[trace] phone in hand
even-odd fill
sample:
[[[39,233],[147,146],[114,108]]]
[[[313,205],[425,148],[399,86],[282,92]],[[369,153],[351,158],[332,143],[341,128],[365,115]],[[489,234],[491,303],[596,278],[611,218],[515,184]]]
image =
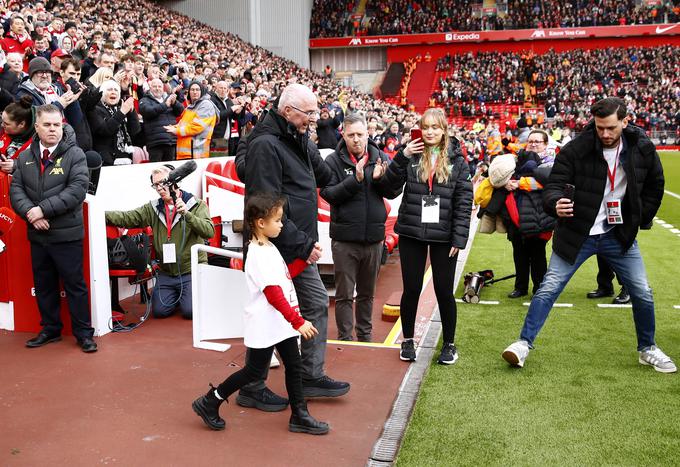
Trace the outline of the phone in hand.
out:
[[[563,197],[569,199],[572,203],[574,199],[575,186],[572,184],[568,184],[568,183],[564,185],[564,192]]]
[[[70,77],[66,82],[69,86],[72,92],[77,94],[80,90],[81,86],[73,77]]]
[[[413,141],[417,139],[421,139],[422,141],[422,130],[418,128],[412,128],[410,131],[410,137],[411,141]]]

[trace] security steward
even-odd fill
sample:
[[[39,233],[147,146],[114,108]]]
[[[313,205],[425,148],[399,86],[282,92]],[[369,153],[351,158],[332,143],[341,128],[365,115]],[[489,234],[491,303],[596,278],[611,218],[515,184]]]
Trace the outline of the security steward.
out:
[[[16,213],[27,221],[36,298],[41,315],[42,329],[38,335],[26,342],[26,347],[33,348],[61,340],[62,323],[60,317],[60,295],[59,282],[61,278],[69,305],[73,335],[84,352],[89,353],[97,351],[97,346],[93,338],[94,330],[91,325],[88,291],[83,274],[83,247],[84,229],[82,207],[88,188],[88,171],[85,153],[76,145],[75,134],[70,127],[64,128],[62,111],[53,104],[36,107],[36,136],[28,151],[23,151],[18,159],[10,190],[11,204]]]

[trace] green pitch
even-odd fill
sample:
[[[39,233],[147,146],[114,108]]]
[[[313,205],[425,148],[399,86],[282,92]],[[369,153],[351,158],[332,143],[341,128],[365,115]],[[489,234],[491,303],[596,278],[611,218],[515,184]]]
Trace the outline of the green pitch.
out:
[[[680,454],[680,374],[660,374],[638,363],[631,308],[600,308],[596,305],[610,300],[587,300],[584,294],[595,288],[596,263],[593,257],[578,272],[557,302],[574,304],[572,308],[554,308],[522,370],[511,368],[500,357],[502,350],[518,336],[527,308],[521,302],[505,298],[513,285],[511,279],[483,289],[482,300],[499,300],[498,306],[460,304],[456,342],[461,359],[451,368],[433,364],[425,380],[397,461],[398,466],[567,465],[677,465]],[[680,237],[656,222],[652,230],[642,232],[638,237],[656,302],[657,344],[680,365],[680,310],[673,305],[680,305]],[[477,234],[465,271],[492,268],[497,277],[514,273],[510,243],[502,236]],[[668,191],[680,194],[680,153],[661,153]],[[658,217],[680,229],[680,199],[666,194]]]

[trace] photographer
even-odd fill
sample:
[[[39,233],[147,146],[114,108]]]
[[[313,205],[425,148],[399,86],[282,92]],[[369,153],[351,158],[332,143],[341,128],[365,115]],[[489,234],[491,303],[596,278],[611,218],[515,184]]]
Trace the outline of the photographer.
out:
[[[110,211],[105,214],[107,223],[122,227],[133,228],[143,228],[150,226],[153,230],[153,245],[159,268],[152,297],[152,312],[156,318],[169,317],[177,307],[185,319],[192,319],[191,260],[191,246],[202,243],[214,235],[214,229],[206,203],[187,192],[181,191],[176,184],[168,185],[167,178],[174,166],[164,165],[153,170],[151,174],[151,187],[156,190],[160,198],[131,211]],[[199,262],[206,263],[208,255],[204,252],[199,252]]]

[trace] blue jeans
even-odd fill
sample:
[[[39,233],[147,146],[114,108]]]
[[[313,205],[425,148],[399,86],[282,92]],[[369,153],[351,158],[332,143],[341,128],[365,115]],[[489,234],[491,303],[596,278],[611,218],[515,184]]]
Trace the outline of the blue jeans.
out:
[[[651,289],[648,284],[644,265],[636,240],[627,251],[622,252],[622,246],[611,229],[608,233],[588,237],[579,251],[574,264],[570,264],[553,252],[548,269],[539,289],[533,297],[519,338],[528,342],[531,348],[537,335],[543,326],[555,302],[572,276],[585,260],[595,254],[602,255],[611,266],[631,296],[633,315],[639,350],[654,344],[655,327],[654,303]]]

